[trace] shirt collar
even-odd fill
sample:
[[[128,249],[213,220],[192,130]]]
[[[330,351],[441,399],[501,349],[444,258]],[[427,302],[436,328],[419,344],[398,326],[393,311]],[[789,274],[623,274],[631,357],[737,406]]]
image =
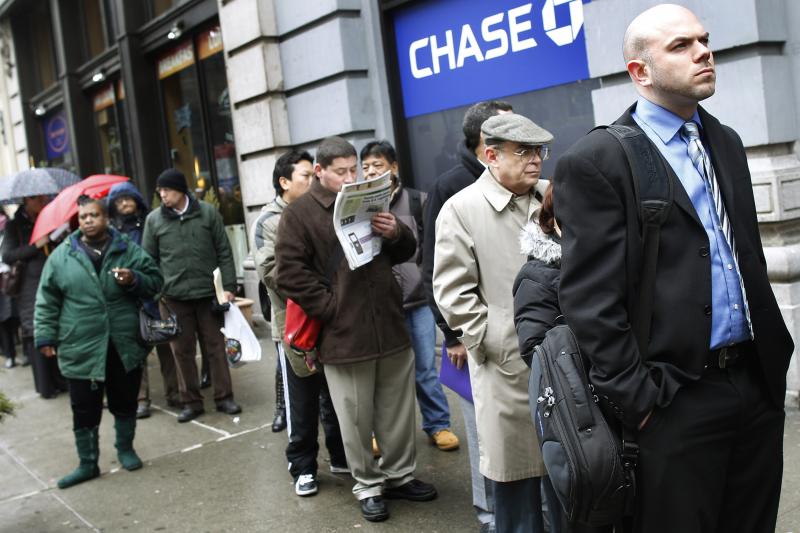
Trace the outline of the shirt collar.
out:
[[[685,121],[680,117],[668,110],[640,96],[637,101],[636,112],[637,116],[651,128],[664,144],[668,144],[680,131]],[[702,132],[702,124],[697,109],[692,117],[692,121],[696,122]]]

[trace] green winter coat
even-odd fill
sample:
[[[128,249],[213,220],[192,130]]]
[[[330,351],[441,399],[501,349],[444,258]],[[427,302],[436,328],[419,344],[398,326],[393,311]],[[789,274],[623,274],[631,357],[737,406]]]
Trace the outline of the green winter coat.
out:
[[[163,295],[176,300],[191,300],[215,296],[212,271],[219,266],[221,271],[224,290],[234,292],[236,288],[236,272],[231,249],[221,216],[212,205],[190,197],[190,205],[186,213],[179,215],[173,210],[162,206],[149,214],[145,224],[142,246],[157,262],[164,277]]]
[[[115,230],[109,227],[112,239],[98,274],[78,242],[81,234],[79,230],[74,233],[52,253],[45,264],[37,294],[34,318],[35,340],[37,348],[48,345],[56,347],[59,367],[65,378],[105,381],[106,359],[110,339],[119,355],[127,372],[139,366],[150,349],[138,341],[138,299],[150,299],[160,290],[163,280],[155,261],[140,247]],[[119,286],[111,272],[111,268],[128,268],[135,273],[135,283],[129,287]]]

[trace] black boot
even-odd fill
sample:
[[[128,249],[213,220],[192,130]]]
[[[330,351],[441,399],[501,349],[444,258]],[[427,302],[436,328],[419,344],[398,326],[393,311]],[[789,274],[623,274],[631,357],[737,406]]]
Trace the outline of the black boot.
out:
[[[283,378],[280,365],[278,365],[276,369],[275,379],[276,397],[276,406],[272,426],[272,432],[280,432],[286,429],[287,425]]]
[[[78,467],[72,472],[59,480],[57,484],[60,489],[64,489],[91,479],[98,477],[100,472],[98,465],[99,454],[98,427],[93,428],[82,428],[74,430],[76,446],[80,462]]]

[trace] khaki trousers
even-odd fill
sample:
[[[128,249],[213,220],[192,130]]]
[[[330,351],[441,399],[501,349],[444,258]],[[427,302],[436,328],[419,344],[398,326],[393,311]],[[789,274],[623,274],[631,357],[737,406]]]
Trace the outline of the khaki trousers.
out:
[[[357,363],[325,365],[325,373],[341,430],[347,461],[356,482],[352,490],[358,500],[381,495],[383,486],[392,487],[399,486],[412,480],[415,467],[415,415],[414,370],[415,358],[412,350],[408,348],[395,355]],[[373,457],[371,442],[373,432],[383,455],[378,463]]]

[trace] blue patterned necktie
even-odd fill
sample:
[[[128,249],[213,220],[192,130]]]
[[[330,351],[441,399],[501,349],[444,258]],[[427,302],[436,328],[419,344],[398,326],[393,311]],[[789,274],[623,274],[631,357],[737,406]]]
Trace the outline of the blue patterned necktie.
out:
[[[752,338],[753,333],[746,293],[738,262],[738,256],[732,227],[725,206],[721,191],[718,184],[713,166],[707,153],[700,139],[698,126],[694,121],[685,122],[681,130],[682,136],[687,143],[688,154],[693,164],[703,178],[704,184],[713,202],[719,222],[719,228],[724,235],[732,255],[739,280],[745,313]]]

